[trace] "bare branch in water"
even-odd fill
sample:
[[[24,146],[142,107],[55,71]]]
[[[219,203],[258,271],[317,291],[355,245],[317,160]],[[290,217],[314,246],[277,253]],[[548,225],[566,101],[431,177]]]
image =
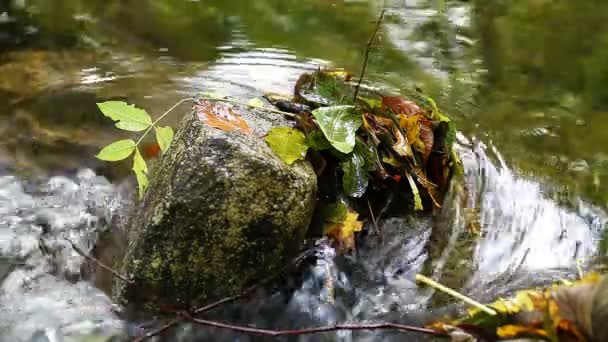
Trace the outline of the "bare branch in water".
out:
[[[128,283],[132,283],[133,282],[123,275],[122,275],[110,267],[106,265],[97,259],[91,256],[86,253],[72,241],[70,239],[66,238],[64,239],[69,242],[72,248],[80,255],[89,260],[93,262],[99,266],[103,269],[111,273],[118,278]]]

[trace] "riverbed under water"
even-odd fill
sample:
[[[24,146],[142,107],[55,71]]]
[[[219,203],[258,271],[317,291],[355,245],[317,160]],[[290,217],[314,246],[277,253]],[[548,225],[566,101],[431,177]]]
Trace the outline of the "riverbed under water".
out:
[[[384,3],[387,12],[382,32],[372,51],[366,81],[399,93],[419,86],[432,95],[459,125],[458,150],[466,170],[462,180],[454,183],[442,210],[436,215],[394,215],[396,202],[374,203],[382,235],[361,238],[356,255],[342,256],[320,243],[315,250],[317,258],[302,267],[302,275],[290,280],[289,287],[261,292],[256,298],[224,307],[215,316],[232,323],[284,329],[347,322],[387,320],[419,325],[434,317],[463,309],[461,303],[416,285],[413,274],[422,273],[483,302],[519,289],[575,276],[577,261],[586,269],[601,264],[607,212],[606,182],[608,106],[606,59],[608,55],[608,4],[582,4],[573,0],[556,4],[540,1],[515,2],[394,0]],[[87,252],[103,255],[121,249],[121,240],[95,251],[95,243],[123,227],[135,187],[128,164],[107,164],[93,158],[97,151],[108,143],[129,134],[117,131],[96,109],[95,102],[118,98],[143,107],[156,117],[181,98],[208,91],[247,100],[268,92],[289,93],[300,73],[326,67],[342,67],[357,73],[361,66],[364,49],[382,4],[374,1],[244,1],[13,1],[10,12],[0,4],[0,171],[0,341],[83,341],[82,336],[119,334],[125,323],[132,337],[160,322],[124,322],[108,296],[108,275],[93,269],[69,244],[70,240]],[[258,338],[205,328],[181,326],[167,340],[252,341]],[[347,341],[404,340],[403,334],[370,331],[337,333],[289,338],[295,341]],[[176,128],[181,114],[167,119]],[[480,229],[481,238],[470,234],[471,229]],[[407,341],[421,337],[407,334]]]

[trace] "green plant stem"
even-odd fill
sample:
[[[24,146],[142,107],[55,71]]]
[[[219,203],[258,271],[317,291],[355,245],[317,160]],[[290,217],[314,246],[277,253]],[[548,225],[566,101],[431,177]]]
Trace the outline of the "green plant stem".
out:
[[[497,312],[489,307],[478,302],[445,286],[436,282],[429,278],[420,274],[416,274],[416,280],[434,288],[447,294],[463,301],[487,313],[492,316],[497,315]]]
[[[137,146],[142,142],[145,137],[155,125],[167,115],[180,105],[185,102],[187,101],[194,100],[194,98],[190,97],[189,98],[185,98],[181,100],[174,105],[164,113],[155,120],[142,135],[138,141],[136,142],[136,146]]]
[[[201,98],[206,100],[213,101],[218,101],[236,104],[253,108],[255,108],[273,113],[279,114],[293,118],[297,118],[299,116],[298,115],[273,109],[264,107],[250,105],[250,104],[234,100],[227,99],[221,98],[203,97]]]

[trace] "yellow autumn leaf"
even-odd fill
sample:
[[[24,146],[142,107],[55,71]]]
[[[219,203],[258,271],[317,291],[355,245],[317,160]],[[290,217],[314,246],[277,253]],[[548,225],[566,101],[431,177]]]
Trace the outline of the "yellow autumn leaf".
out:
[[[339,223],[335,223],[327,224],[324,229],[325,235],[336,240],[341,248],[339,249],[346,250],[352,250],[354,247],[354,234],[362,230],[363,226],[363,222],[357,220],[359,215],[355,212],[349,210],[343,221]]]
[[[522,310],[521,309],[520,307],[513,302],[502,298],[500,298],[489,306],[493,307],[492,308],[501,313],[508,314],[513,314],[517,313]]]
[[[523,311],[533,311],[535,308],[535,301],[538,302],[538,293],[531,291],[517,291],[514,301],[517,306]]]
[[[404,129],[408,140],[411,145],[418,148],[423,151],[424,149],[424,144],[419,140],[420,128],[418,122],[420,118],[420,115],[414,115],[408,116],[404,114],[401,114],[397,116],[399,120],[399,125]]]
[[[505,325],[497,328],[496,333],[498,337],[503,338],[514,338],[519,337],[523,335],[530,336],[528,335],[547,337],[547,334],[545,330],[534,327],[518,325],[514,325]]]
[[[357,220],[359,215],[359,214],[353,211],[349,211],[344,222],[344,226],[342,229],[342,237],[345,238],[351,236],[356,232],[357,232],[361,231],[363,226],[363,222]]]

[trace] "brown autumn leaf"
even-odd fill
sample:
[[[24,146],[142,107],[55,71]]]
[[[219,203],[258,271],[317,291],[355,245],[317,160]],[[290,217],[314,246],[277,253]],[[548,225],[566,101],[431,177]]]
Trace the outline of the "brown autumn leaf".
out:
[[[199,119],[208,125],[212,127],[226,131],[230,131],[237,130],[246,134],[254,133],[247,122],[238,115],[231,106],[224,103],[219,103],[202,100],[196,103],[194,107],[196,113]]]
[[[434,136],[432,124],[428,119],[422,117],[418,122],[420,130],[419,137],[420,141],[422,141],[424,148],[423,154],[424,158],[424,164],[425,166],[431,153],[433,148],[434,142]]]
[[[382,105],[381,109],[384,111],[390,111],[396,114],[415,115],[422,112],[422,109],[415,103],[411,101],[406,100],[401,97],[395,96],[383,96],[382,99]]]

